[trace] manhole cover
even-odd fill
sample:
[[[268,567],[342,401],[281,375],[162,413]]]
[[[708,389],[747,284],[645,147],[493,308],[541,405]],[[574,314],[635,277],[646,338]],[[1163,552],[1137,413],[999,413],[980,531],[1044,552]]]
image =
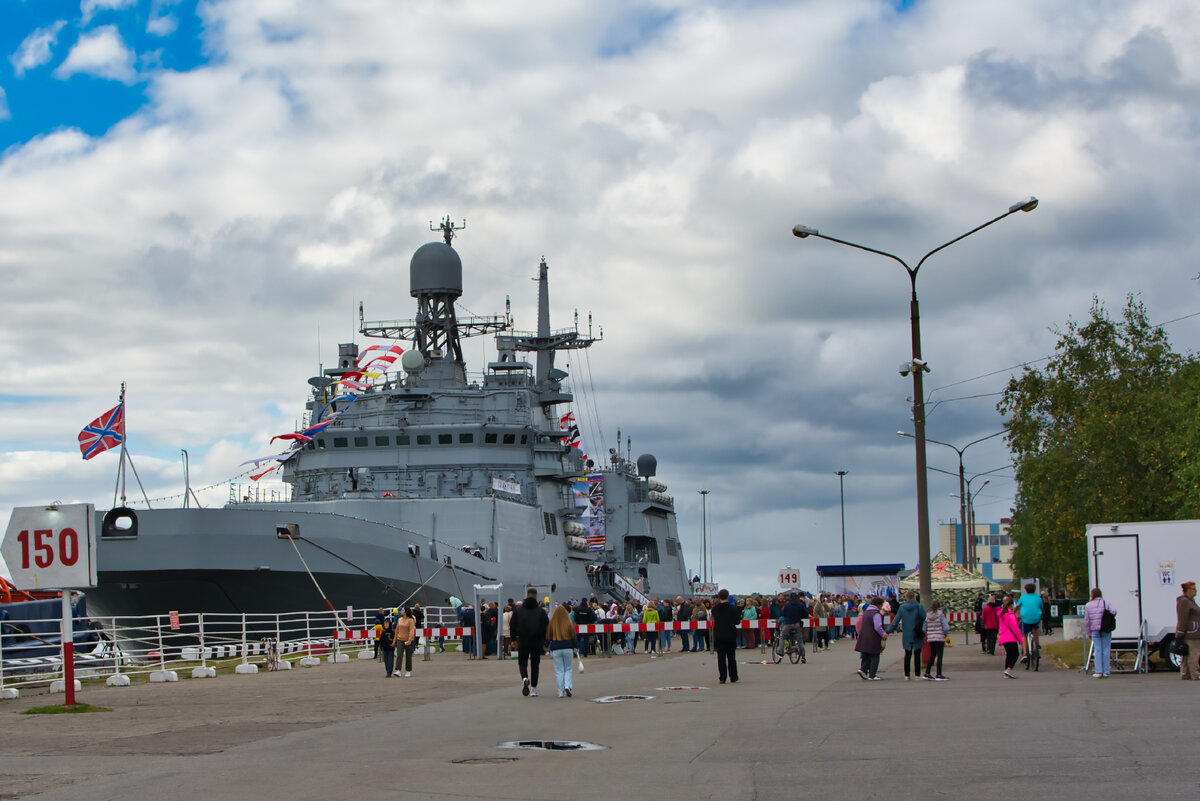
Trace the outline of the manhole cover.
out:
[[[518,761],[518,757],[489,757],[485,758],[469,758],[452,760],[452,764],[465,764],[467,765],[482,764],[486,765],[491,764],[503,764]]]
[[[656,696],[642,695],[635,695],[616,695],[591,699],[597,703],[613,703],[632,700],[650,700]]]
[[[607,746],[578,741],[536,740],[525,740],[523,741],[510,741],[499,744],[497,748],[514,749],[564,751],[584,751],[607,750]]]
[[[711,688],[700,686],[671,686],[667,687],[663,687],[655,688],[661,691],[693,690],[707,690]]]

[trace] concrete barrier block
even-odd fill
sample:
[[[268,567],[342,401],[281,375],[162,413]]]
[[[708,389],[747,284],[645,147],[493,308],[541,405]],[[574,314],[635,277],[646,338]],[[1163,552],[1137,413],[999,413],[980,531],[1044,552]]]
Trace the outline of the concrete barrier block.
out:
[[[13,700],[19,698],[19,689],[15,688],[4,688],[0,690],[0,700]]]
[[[216,671],[213,667],[198,666],[192,670],[191,674],[193,678],[216,678]]]
[[[243,663],[236,666],[235,671],[236,674],[256,674],[258,671],[258,666],[250,663]]]
[[[53,694],[60,693],[65,693],[65,681],[61,679],[50,682],[49,693]],[[81,683],[78,679],[74,679],[74,691],[79,692],[82,688]]]
[[[149,681],[153,683],[176,682],[179,680],[177,672],[172,670],[160,670],[149,673]]]
[[[280,660],[275,663],[275,670],[290,670],[294,667],[291,662],[284,660]]]
[[[360,660],[370,660],[374,658],[373,650],[364,649],[358,652],[357,657]]]
[[[307,656],[299,660],[298,664],[302,667],[313,667],[321,664],[321,660],[315,657]]]
[[[329,663],[346,663],[350,661],[350,658],[348,654],[340,654],[332,654],[328,657]]]
[[[106,686],[113,687],[126,687],[130,686],[130,680],[129,676],[122,674],[117,674],[108,677],[106,680]]]

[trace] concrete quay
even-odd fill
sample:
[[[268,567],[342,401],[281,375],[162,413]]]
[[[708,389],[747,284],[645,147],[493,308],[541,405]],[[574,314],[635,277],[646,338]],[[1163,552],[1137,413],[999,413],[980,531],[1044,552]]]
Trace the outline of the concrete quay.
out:
[[[521,697],[516,661],[472,661],[451,652],[414,663],[414,677],[384,679],[382,665],[372,661],[122,688],[85,687],[78,699],[114,711],[80,715],[27,716],[16,713],[63,696],[26,697],[0,703],[0,798],[79,799],[243,798],[474,799],[733,799],[1047,797],[1060,801],[1195,796],[1190,725],[1200,683],[1180,681],[1178,674],[1116,675],[1105,681],[1048,665],[1013,680],[1003,678],[1001,657],[984,657],[976,643],[947,649],[945,682],[903,681],[899,643],[895,638],[883,654],[882,682],[860,681],[851,642],[843,641],[803,665],[750,663],[765,659],[758,651],[739,651],[740,683],[718,686],[712,653],[587,658],[571,699],[556,698],[552,664],[543,659],[539,698]],[[501,750],[496,744],[514,740],[581,740],[607,746],[607,750],[580,752]],[[653,699],[600,704],[588,699],[617,694],[653,694]],[[659,690],[677,685],[708,687],[704,690]]]

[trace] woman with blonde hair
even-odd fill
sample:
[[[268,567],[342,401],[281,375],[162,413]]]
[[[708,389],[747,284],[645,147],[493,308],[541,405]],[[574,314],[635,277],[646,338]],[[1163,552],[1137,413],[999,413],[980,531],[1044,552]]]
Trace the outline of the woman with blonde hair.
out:
[[[550,619],[546,637],[548,648],[552,657],[557,683],[558,697],[571,697],[573,686],[573,659],[576,653],[577,640],[574,626],[564,605],[559,605],[554,611]]]

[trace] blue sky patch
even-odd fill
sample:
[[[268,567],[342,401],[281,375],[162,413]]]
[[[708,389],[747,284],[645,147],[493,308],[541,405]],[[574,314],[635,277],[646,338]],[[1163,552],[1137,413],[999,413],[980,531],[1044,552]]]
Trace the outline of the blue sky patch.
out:
[[[82,0],[0,0],[0,89],[3,93],[0,109],[0,151],[60,128],[76,128],[92,136],[101,136],[115,124],[133,114],[145,104],[148,78],[160,70],[187,71],[207,62],[203,44],[203,23],[196,13],[197,0]]]

